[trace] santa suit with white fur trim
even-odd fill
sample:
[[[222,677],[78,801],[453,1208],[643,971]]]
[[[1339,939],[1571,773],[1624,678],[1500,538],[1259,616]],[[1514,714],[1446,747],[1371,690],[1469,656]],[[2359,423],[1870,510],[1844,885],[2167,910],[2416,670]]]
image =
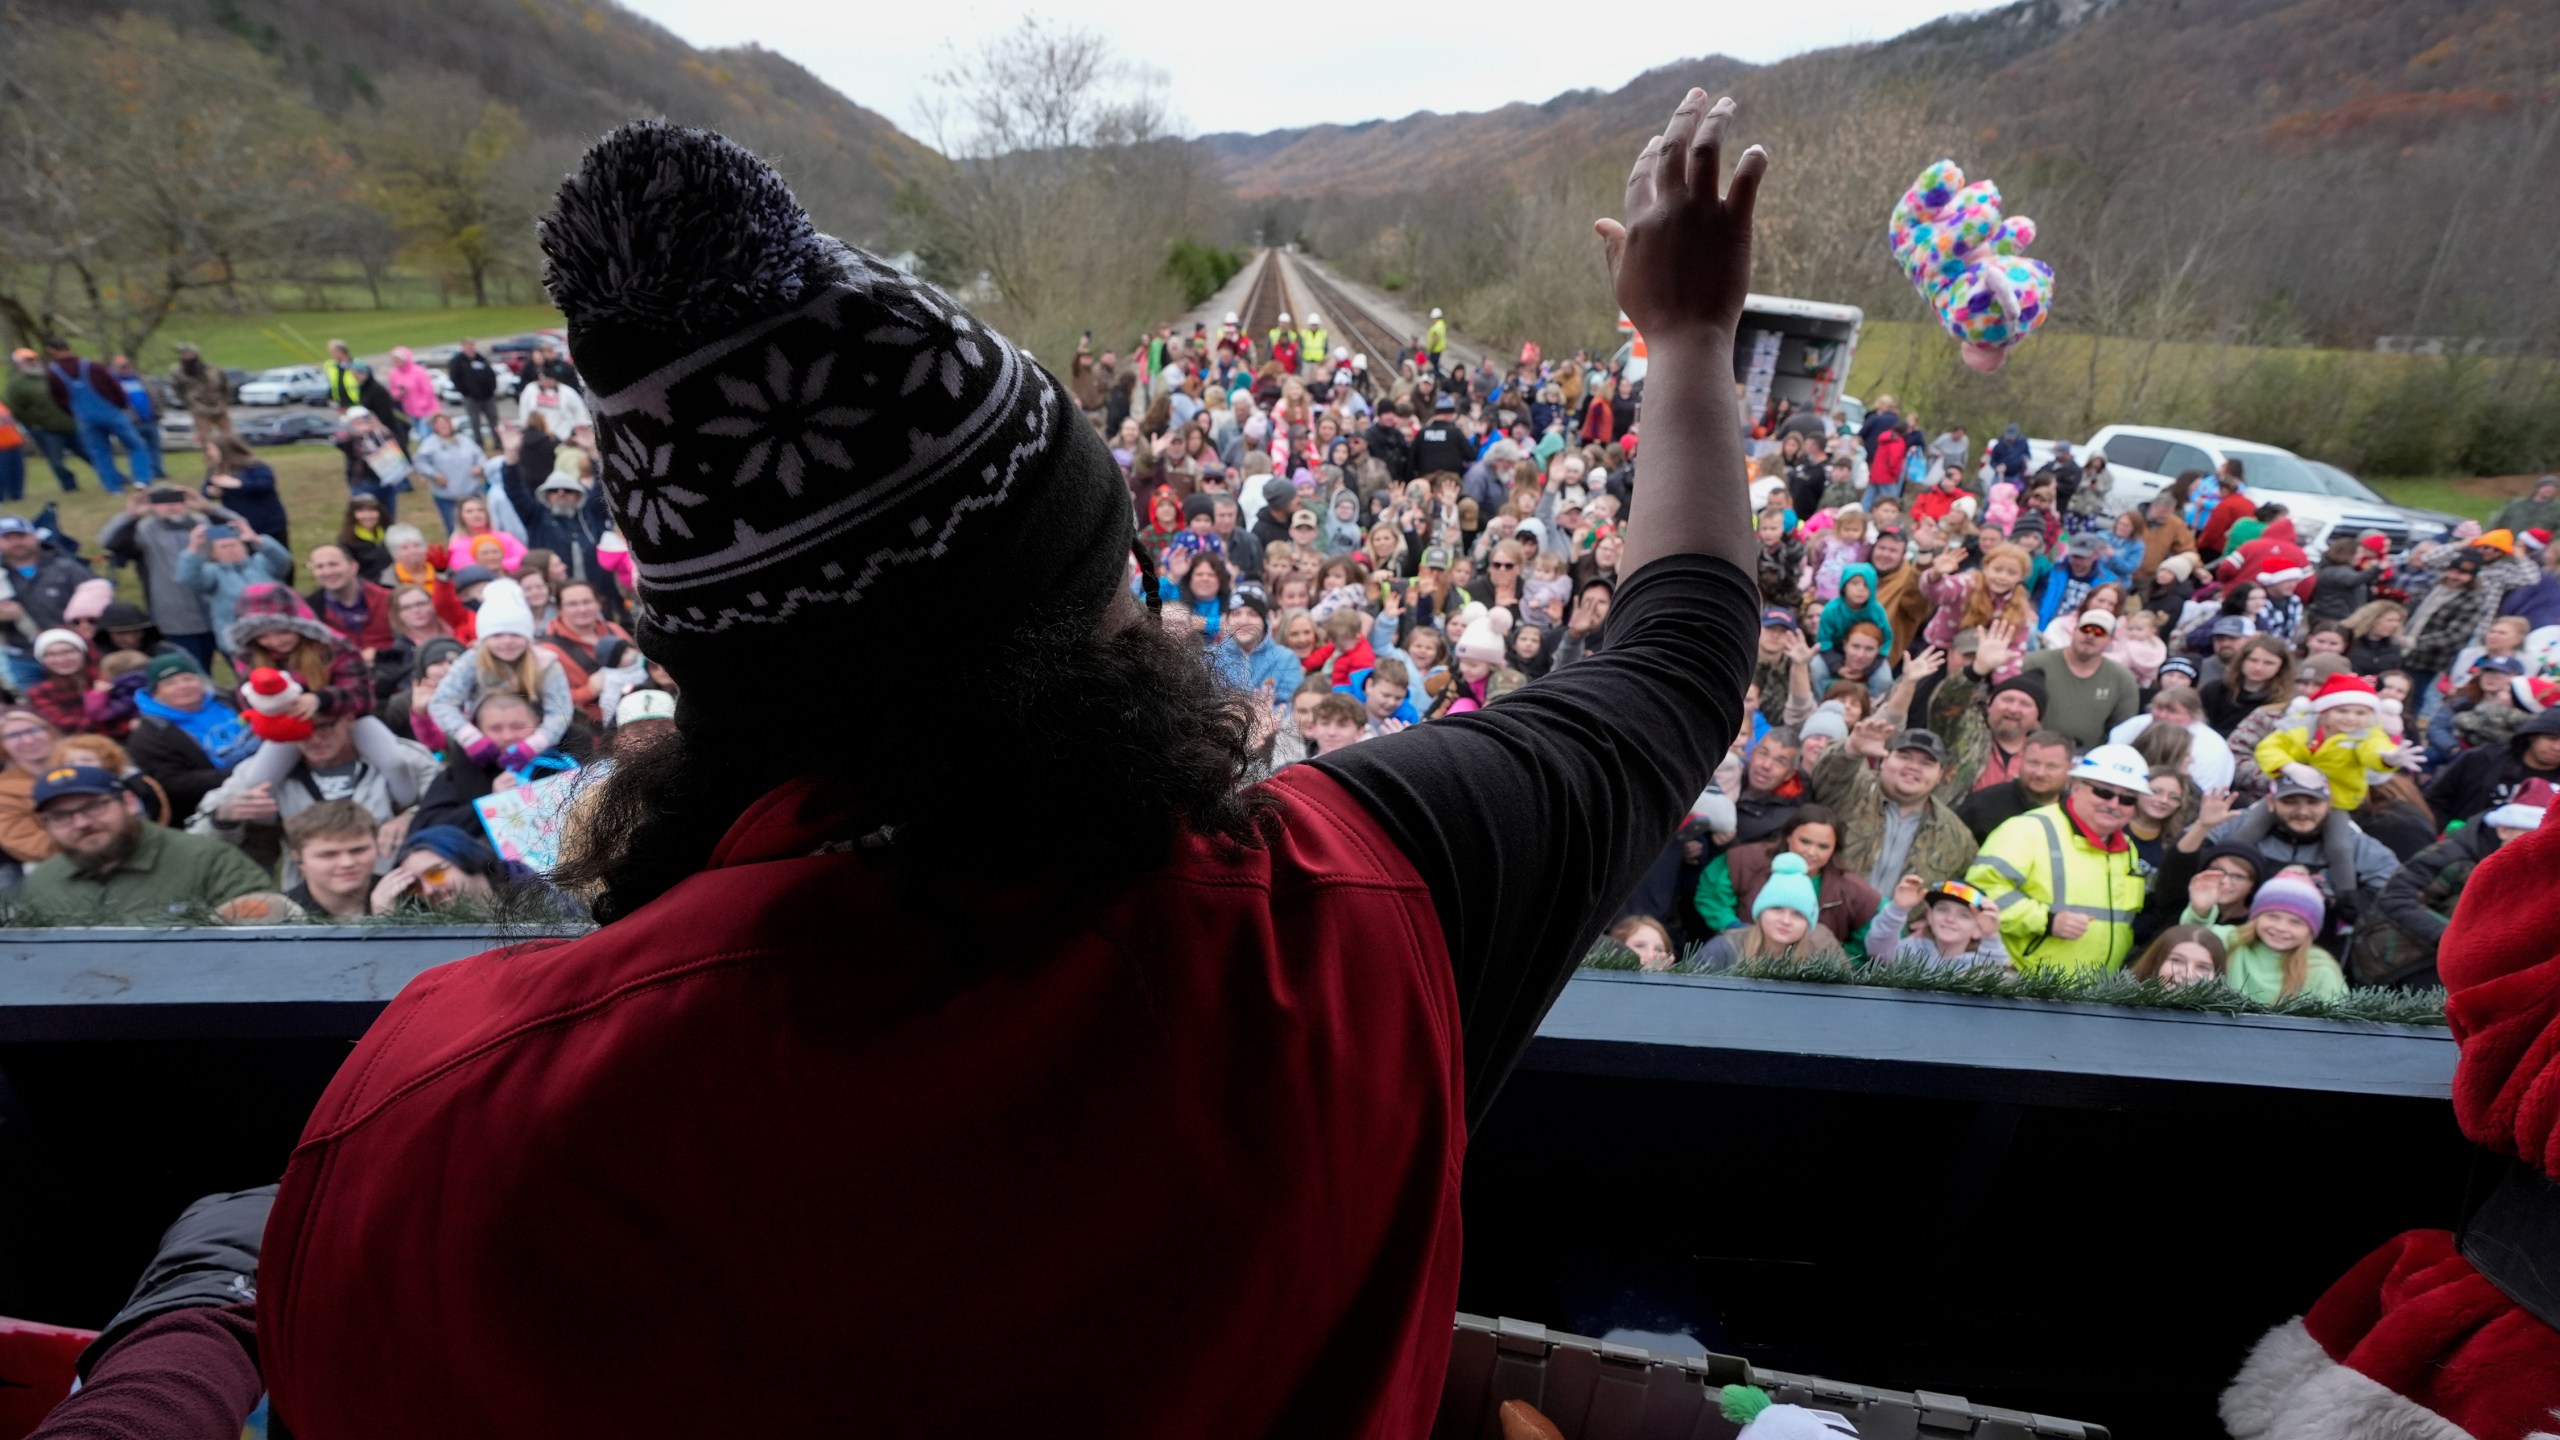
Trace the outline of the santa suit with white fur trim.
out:
[[[2546,826],[2501,848],[2475,871],[2439,948],[2450,1023],[2461,1047],[2453,1094],[2456,1120],[2471,1143],[2508,1161],[2507,1175],[2456,1231],[2416,1229],[2392,1239],[2352,1269],[2303,1315],[2278,1326],[2260,1341],[2221,1401],[2222,1418],[2236,1440],[2337,1440],[2341,1437],[2408,1437],[2412,1440],[2513,1440],[2560,1435],[2560,1185],[2560,966],[2547,906],[2515,898],[2549,893],[2560,884],[2560,826]]]

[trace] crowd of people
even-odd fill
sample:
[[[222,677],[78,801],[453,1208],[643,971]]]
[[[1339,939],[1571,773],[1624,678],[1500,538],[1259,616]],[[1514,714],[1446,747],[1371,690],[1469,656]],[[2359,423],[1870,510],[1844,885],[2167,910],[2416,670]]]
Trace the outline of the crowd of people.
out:
[[[571,772],[600,775],[613,754],[672,727],[674,682],[639,653],[629,631],[632,564],[608,513],[591,417],[575,370],[555,346],[528,355],[511,414],[496,407],[496,364],[465,340],[447,368],[465,432],[412,352],[397,350],[381,379],[336,341],[327,367],[348,489],[342,512],[291,517],[270,467],[236,434],[223,385],[191,385],[203,357],[185,346],[169,385],[202,436],[199,477],[182,482],[124,427],[89,433],[105,390],[84,378],[125,373],[49,341],[46,360],[21,351],[12,402],[44,383],[82,423],[66,434],[16,402],[0,419],[51,459],[84,458],[126,503],[89,545],[51,525],[0,515],[0,751],[0,876],[28,909],[65,922],[360,917],[406,908],[521,900],[551,914],[577,910],[491,832],[478,801]],[[435,505],[429,527],[402,521],[398,500],[424,488]],[[131,570],[140,602],[120,596],[115,575]],[[115,445],[128,445],[132,483],[115,468]]]
[[[2433,947],[2474,864],[2540,821],[2560,774],[2560,477],[2443,540],[2396,552],[2381,533],[2303,536],[2278,495],[2252,495],[2242,463],[2184,475],[2153,496],[2117,491],[2105,457],[2060,446],[2039,466],[2015,426],[1978,451],[1960,429],[1934,433],[1883,395],[1855,434],[1780,401],[1749,417],[1763,630],[1749,726],[1611,934],[1651,969],[1817,961],[2117,971],[2179,983],[2215,978],[2261,1002],[2435,981]],[[1447,368],[1425,349],[1380,370],[1304,331],[1242,335],[1231,323],[1074,358],[1071,383],[1126,474],[1169,622],[1196,634],[1221,672],[1267,701],[1271,768],[1479,706],[1601,647],[1634,493],[1642,397],[1588,357]]]
[[[2439,542],[2396,553],[2381,534],[2302,536],[2280,499],[2252,496],[2239,461],[2144,496],[2116,491],[2104,457],[2061,446],[2040,466],[2014,427],[1980,450],[1881,397],[1855,434],[1780,401],[1748,417],[1763,618],[1750,724],[1611,934],[1653,968],[1817,960],[2131,971],[2176,982],[2216,977],[2259,1000],[2433,981],[2433,946],[2473,865],[2541,817],[2560,772],[2560,478]],[[592,416],[575,367],[553,346],[524,358],[511,411],[498,407],[497,365],[466,341],[445,369],[459,417],[406,349],[378,376],[335,342],[328,367],[349,499],[298,551],[270,469],[238,437],[191,349],[162,389],[205,436],[200,483],[172,481],[148,446],[130,446],[135,483],[116,475],[108,391],[131,366],[21,351],[13,399],[41,390],[65,413],[21,428],[45,455],[107,453],[99,478],[129,497],[88,556],[72,537],[0,518],[8,690],[0,842],[31,903],[131,914],[277,891],[303,911],[342,916],[540,880],[492,851],[470,802],[629,743],[666,718],[672,682],[631,643],[631,564],[602,491]],[[1453,365],[1438,312],[1425,339],[1374,366],[1309,318],[1255,335],[1228,321],[1142,336],[1124,352],[1080,346],[1062,378],[1121,466],[1142,540],[1129,578],[1231,683],[1259,697],[1263,771],[1478,707],[1604,646],[1640,449],[1641,389],[1589,355]],[[294,672],[308,737],[262,738],[239,688],[260,667]],[[132,865],[153,830],[231,849],[247,866]],[[425,489],[439,536],[400,518],[399,498]],[[121,601],[98,563],[137,571],[144,602]]]

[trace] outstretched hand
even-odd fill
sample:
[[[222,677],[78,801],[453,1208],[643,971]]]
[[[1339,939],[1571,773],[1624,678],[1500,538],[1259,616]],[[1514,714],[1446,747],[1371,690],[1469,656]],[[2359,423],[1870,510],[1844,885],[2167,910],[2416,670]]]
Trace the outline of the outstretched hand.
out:
[[[1724,186],[1722,148],[1735,105],[1729,96],[1710,103],[1705,91],[1692,88],[1676,109],[1662,134],[1651,138],[1629,175],[1625,193],[1626,220],[1600,219],[1594,225],[1604,242],[1616,296],[1631,322],[1655,345],[1690,336],[1728,334],[1737,323],[1748,290],[1753,212],[1769,156],[1755,144],[1737,162],[1729,189]]]

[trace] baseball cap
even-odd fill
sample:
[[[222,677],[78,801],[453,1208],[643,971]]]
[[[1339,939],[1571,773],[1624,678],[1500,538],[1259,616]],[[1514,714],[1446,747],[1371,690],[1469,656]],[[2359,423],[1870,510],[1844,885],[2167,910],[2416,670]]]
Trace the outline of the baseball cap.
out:
[[[498,571],[479,565],[465,565],[453,571],[450,577],[451,584],[457,592],[475,585],[489,584],[501,578]]]
[[[2493,673],[2511,676],[2521,676],[2524,672],[2523,660],[2513,656],[2484,656],[2474,663],[2474,673]]]
[[[1801,630],[1801,624],[1796,616],[1784,608],[1772,607],[1763,611],[1761,625],[1762,629],[1781,628],[1792,630]]]
[[[2117,626],[2116,617],[2110,612],[2091,608],[2081,613],[2075,623],[2075,628],[2085,631],[2094,627],[2110,635],[2114,632]]]
[[[35,534],[35,529],[26,519],[16,516],[0,516],[0,535]]]
[[[616,708],[615,725],[620,727],[643,721],[676,719],[676,697],[667,691],[655,689],[643,689],[630,692],[622,697]]]
[[[146,491],[146,499],[153,503],[183,503],[189,494],[183,486],[165,483],[155,483]]]
[[[1451,557],[1447,548],[1442,546],[1432,546],[1425,549],[1419,563],[1421,568],[1431,568],[1446,569],[1451,565]]]
[[[2255,632],[2248,618],[2235,615],[2218,617],[2213,623],[2212,633],[2215,638],[2232,637],[2246,638]]]
[[[1452,412],[1456,409],[1456,402],[1453,394],[1446,392],[1442,392],[1434,399],[1434,410]]]
[[[1888,747],[1888,752],[1918,751],[1926,754],[1942,765],[1949,759],[1944,741],[1932,730],[1915,727],[1903,730],[1894,736]]]
[[[1293,515],[1290,522],[1290,528],[1295,529],[1301,528],[1314,529],[1318,527],[1318,522],[1313,512],[1301,509]]]
[[[1930,886],[1923,892],[1923,906],[1944,902],[1958,903],[1970,909],[1983,908],[1990,903],[1987,896],[1977,888],[1960,880],[1946,880]]]
[[[2307,764],[2286,765],[2275,779],[2271,789],[2272,798],[2285,798],[2291,796],[2314,795],[2325,797],[2330,794],[2326,778]]]
[[[71,765],[50,769],[34,785],[32,804],[39,811],[52,800],[68,796],[118,795],[124,789],[117,777],[102,768],[86,765]]]
[[[2084,532],[2072,536],[2068,543],[2068,551],[2073,556],[2085,558],[2096,558],[2106,547],[2105,542],[2099,535]]]

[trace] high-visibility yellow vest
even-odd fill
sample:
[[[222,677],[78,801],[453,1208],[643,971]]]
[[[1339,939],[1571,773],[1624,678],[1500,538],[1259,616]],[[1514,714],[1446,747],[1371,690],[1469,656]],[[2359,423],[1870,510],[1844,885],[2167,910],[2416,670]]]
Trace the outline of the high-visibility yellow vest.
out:
[[[1321,365],[1328,355],[1328,332],[1320,327],[1311,327],[1300,332],[1302,358],[1308,363]]]
[[[360,384],[354,364],[341,364],[333,360],[324,367],[327,380],[330,403],[339,409],[352,408],[361,404]]]
[[[1447,325],[1444,317],[1432,322],[1427,332],[1425,346],[1428,352],[1436,358],[1445,351],[1447,340]]]
[[[2003,823],[1987,837],[1965,879],[1993,899],[1999,913],[2002,935],[2013,962],[2023,971],[2054,968],[2105,972],[2120,968],[2133,958],[2133,925],[2144,904],[2147,882],[2133,847],[2110,853],[2090,844],[2059,803],[2034,809]],[[2090,925],[2080,937],[2070,940],[2050,933],[2051,919],[2062,912],[2086,915]]]

